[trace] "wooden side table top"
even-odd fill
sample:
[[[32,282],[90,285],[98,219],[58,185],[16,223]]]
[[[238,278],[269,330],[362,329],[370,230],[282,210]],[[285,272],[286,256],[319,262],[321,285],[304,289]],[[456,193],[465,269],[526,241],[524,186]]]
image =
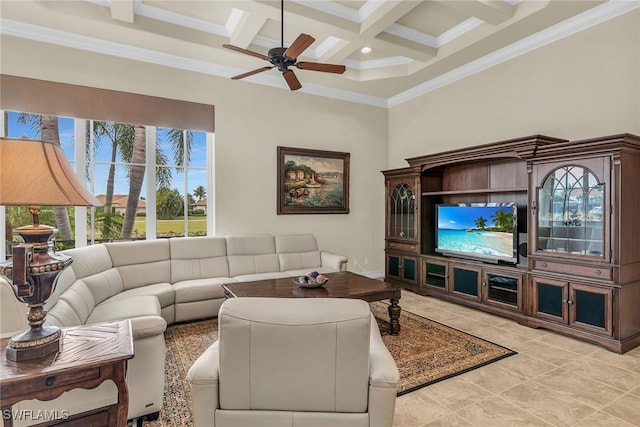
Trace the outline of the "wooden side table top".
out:
[[[118,414],[119,425],[126,424],[126,412],[128,404],[128,394],[125,382],[126,362],[134,356],[133,340],[130,320],[62,328],[61,348],[59,352],[37,359],[17,362],[6,359],[5,352],[8,338],[0,340],[0,400],[3,410],[21,401],[31,399],[52,400],[64,392],[79,387],[87,389],[95,388],[107,379],[113,380],[119,392]]]

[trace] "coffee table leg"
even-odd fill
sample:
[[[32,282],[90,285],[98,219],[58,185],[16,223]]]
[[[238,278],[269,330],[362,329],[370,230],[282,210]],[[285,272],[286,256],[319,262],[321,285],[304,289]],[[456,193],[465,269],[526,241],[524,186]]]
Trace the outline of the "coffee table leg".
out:
[[[388,309],[389,313],[390,321],[390,335],[398,335],[400,331],[400,324],[399,320],[401,309],[399,305],[399,299],[391,298],[390,301],[391,304]]]

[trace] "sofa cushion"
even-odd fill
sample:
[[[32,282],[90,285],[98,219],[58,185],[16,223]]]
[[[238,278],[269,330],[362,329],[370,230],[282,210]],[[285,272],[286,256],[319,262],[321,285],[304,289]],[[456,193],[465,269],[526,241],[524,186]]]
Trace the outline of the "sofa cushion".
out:
[[[322,265],[321,257],[315,237],[311,234],[295,234],[293,235],[283,235],[275,236],[276,250],[277,251],[280,265],[280,271],[307,269],[318,267]]]
[[[290,270],[284,271],[288,276],[295,277],[305,275],[313,271],[316,271],[321,274],[334,273],[337,271],[333,268],[327,267],[307,267],[309,268],[304,268],[296,270]]]
[[[228,256],[230,275],[230,277],[237,277],[243,275],[247,275],[260,273],[277,272],[279,271],[279,266],[278,259],[276,254],[265,254],[261,255],[232,255]]]
[[[169,239],[171,256],[171,283],[176,283],[182,281],[194,279],[200,279],[216,277],[229,277],[229,272],[228,261],[226,255],[226,239],[223,237],[186,237],[182,238],[175,238]]]
[[[108,251],[104,245],[95,245],[91,246],[72,249],[62,252],[65,254],[72,257],[72,264],[68,267],[58,276],[55,287],[45,307],[48,311],[63,293],[78,280],[99,275],[94,279],[90,279],[89,282],[85,282],[92,292],[96,304],[122,291],[123,285],[118,275],[105,277],[101,276],[103,273],[112,269],[112,263]]]
[[[113,262],[113,266],[119,270],[125,289],[130,289],[151,284],[160,283],[170,283],[170,254],[169,243],[167,239],[156,240],[110,243],[105,244]]]
[[[222,284],[234,282],[236,280],[226,277],[224,278],[214,278],[190,280],[179,282],[172,285],[175,292],[175,302],[176,304],[208,300],[213,299],[224,298],[224,292],[222,288]]]
[[[66,301],[62,300],[58,300],[51,310],[48,311],[45,321],[45,325],[62,327],[75,326],[79,326],[87,323],[81,319],[75,309]]]
[[[124,291],[125,287],[121,276],[116,268],[110,268],[102,272],[89,276],[87,276],[82,279],[92,293],[96,304],[98,304]]]
[[[105,245],[98,244],[85,247],[71,249],[63,251],[63,253],[72,257],[73,258],[72,267],[77,278],[82,278],[96,274],[107,270],[113,267],[112,259]]]
[[[92,313],[88,318],[86,323],[89,324],[111,321],[115,321],[127,319],[132,319],[136,317],[151,316],[161,316],[161,308],[158,299],[154,296],[135,296],[130,298],[114,300],[110,299],[96,306]]]
[[[234,236],[226,237],[227,241],[227,250],[229,266],[229,273],[230,277],[259,273],[276,272],[280,271],[279,263],[275,250],[275,243],[273,235],[261,234],[256,235],[240,236]]]
[[[281,271],[308,269],[316,269],[321,266],[321,258],[319,250],[314,252],[292,253],[278,254]]]
[[[273,279],[278,279],[282,278],[291,277],[285,272],[266,272],[264,273],[258,273],[254,274],[240,275],[233,277],[237,282],[247,282],[264,280]]]
[[[149,295],[157,297],[160,304],[161,308],[167,307],[175,303],[175,294],[174,289],[170,283],[159,283],[126,290],[112,297],[111,300],[116,300],[130,298],[134,296]]]
[[[228,236],[225,238],[227,243],[227,255],[250,255],[271,254],[275,254],[275,243],[274,236],[267,234],[254,234],[256,235],[234,236]]]
[[[289,235],[278,235],[274,237],[277,253],[291,253],[314,252],[318,251],[317,241],[313,234],[291,234]]]
[[[96,305],[92,293],[82,279],[78,280],[72,285],[59,297],[58,302],[65,301],[75,312],[82,324],[84,324]],[[49,310],[49,316],[52,312],[56,313],[58,304],[56,304],[53,308]],[[72,325],[63,325],[67,327]]]

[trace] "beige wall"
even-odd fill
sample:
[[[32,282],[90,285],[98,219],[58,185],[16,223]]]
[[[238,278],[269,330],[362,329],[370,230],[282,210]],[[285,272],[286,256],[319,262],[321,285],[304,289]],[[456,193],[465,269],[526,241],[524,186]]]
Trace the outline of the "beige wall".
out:
[[[213,104],[216,112],[216,218],[218,235],[259,232],[278,233],[313,233],[317,236],[320,247],[350,257],[349,269],[361,271],[352,261],[357,258],[362,263],[368,258],[369,264],[361,268],[366,271],[383,270],[384,226],[384,180],[380,171],[385,169],[387,160],[387,112],[383,109],[298,93],[142,63],[9,37],[2,37],[1,72],[7,74]],[[284,146],[343,151],[351,153],[350,213],[346,215],[276,215],[276,148]],[[304,85],[303,71],[299,75]]]
[[[556,42],[390,109],[389,114],[389,168],[406,166],[404,159],[434,152],[481,144],[533,134],[542,134],[569,139],[580,139],[626,132],[640,134],[640,11],[637,10]]]

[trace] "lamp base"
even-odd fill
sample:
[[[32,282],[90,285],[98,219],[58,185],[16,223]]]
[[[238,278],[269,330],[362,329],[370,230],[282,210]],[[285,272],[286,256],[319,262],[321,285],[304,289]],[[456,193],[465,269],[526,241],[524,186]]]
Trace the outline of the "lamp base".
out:
[[[22,361],[40,358],[59,351],[60,347],[61,330],[57,327],[51,326],[40,326],[42,327],[33,328],[19,335],[12,337],[9,342],[6,349],[6,359],[13,361]]]

